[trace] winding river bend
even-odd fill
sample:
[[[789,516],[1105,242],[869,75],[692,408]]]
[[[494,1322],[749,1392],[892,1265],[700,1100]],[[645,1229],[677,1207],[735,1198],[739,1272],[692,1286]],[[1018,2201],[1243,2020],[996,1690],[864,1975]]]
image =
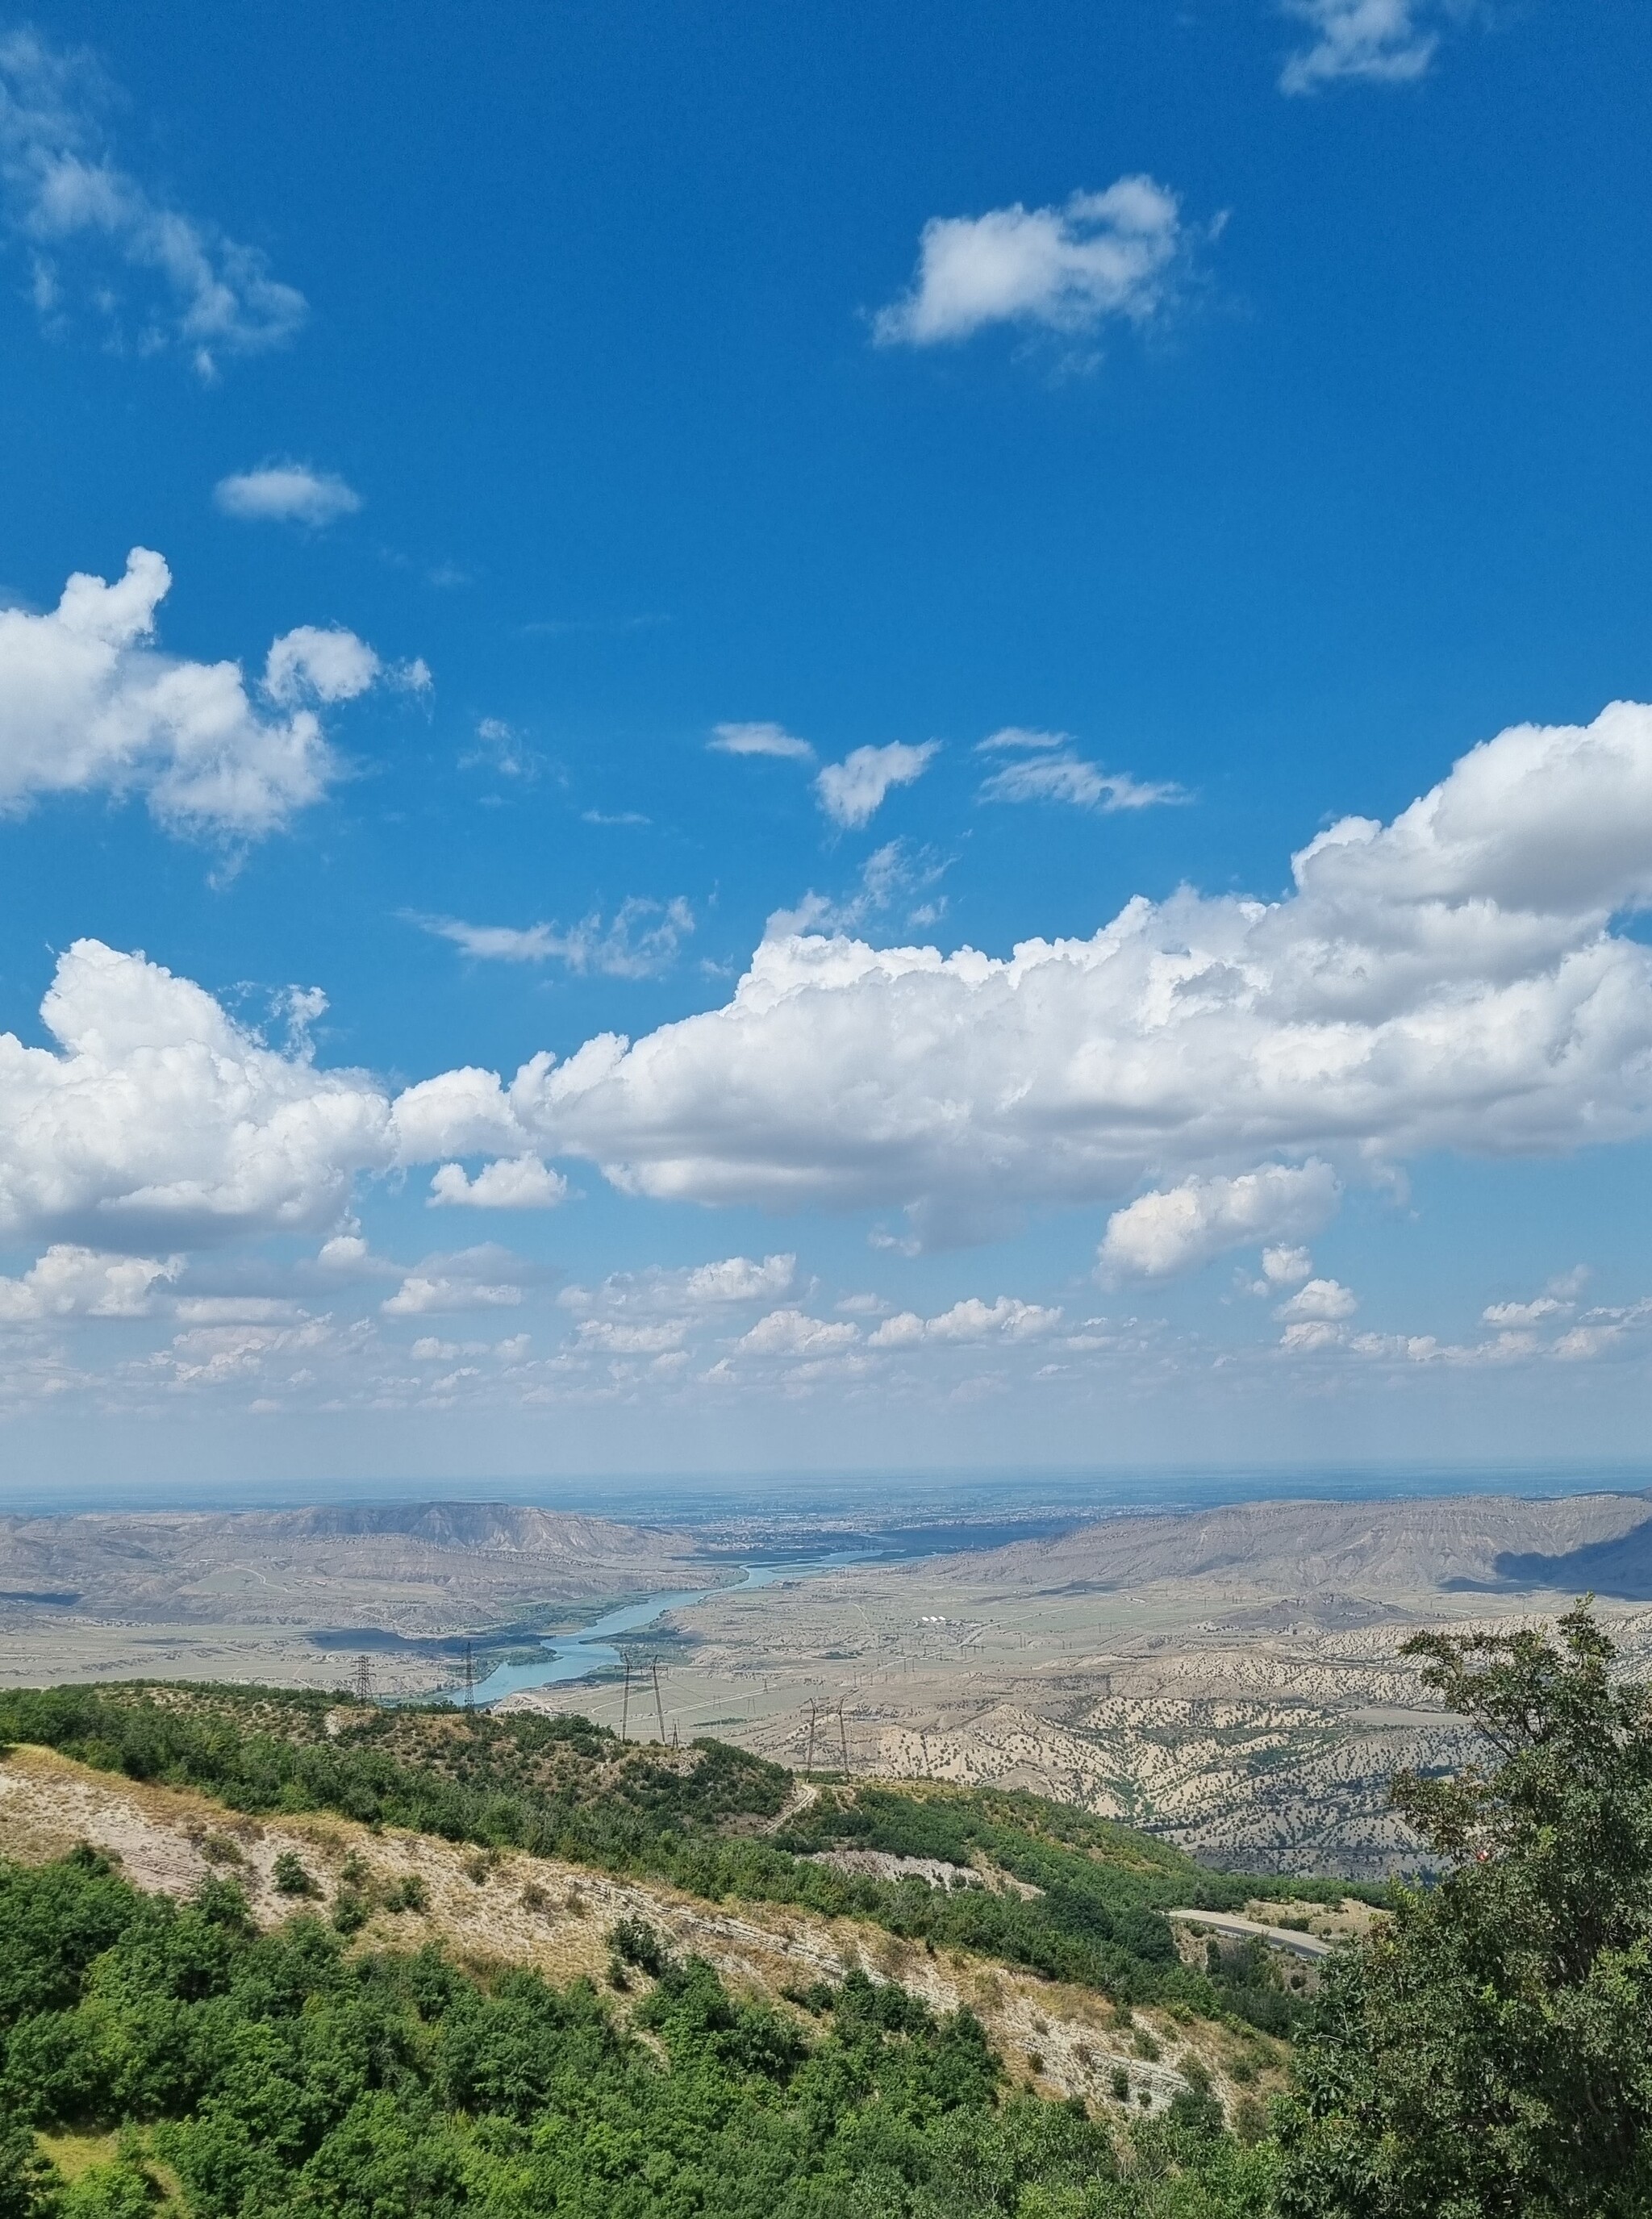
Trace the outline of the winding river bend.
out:
[[[578,1681],[623,1662],[616,1638],[649,1627],[668,1613],[722,1595],[776,1583],[783,1580],[805,1578],[884,1555],[884,1551],[861,1549],[805,1558],[747,1564],[740,1579],[728,1585],[656,1593],[612,1611],[572,1633],[547,1637],[540,1644],[546,1656],[529,1663],[503,1664],[475,1685],[473,1700],[480,1707],[524,1689]]]

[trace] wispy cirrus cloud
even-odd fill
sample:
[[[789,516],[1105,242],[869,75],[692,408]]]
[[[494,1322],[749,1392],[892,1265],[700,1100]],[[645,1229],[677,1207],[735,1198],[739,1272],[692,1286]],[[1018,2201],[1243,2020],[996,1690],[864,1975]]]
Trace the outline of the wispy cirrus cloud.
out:
[[[596,911],[566,929],[552,923],[538,923],[525,928],[478,925],[455,918],[407,912],[407,920],[479,960],[535,964],[556,960],[575,973],[593,973],[612,977],[637,978],[656,975],[675,962],[682,941],[696,929],[692,907],[679,896],[665,903],[641,898],[628,898],[607,922]]]
[[[96,318],[105,341],[141,355],[180,351],[205,381],[216,378],[224,357],[266,351],[289,341],[307,320],[308,306],[299,289],[272,277],[265,254],[228,236],[215,222],[187,213],[148,188],[117,163],[99,118],[109,96],[101,72],[87,54],[55,48],[31,29],[0,37],[0,202],[7,231],[30,259],[34,303],[48,331],[66,332],[83,318]]]
[[[842,829],[859,829],[870,821],[891,789],[913,783],[922,776],[940,749],[940,742],[931,741],[917,745],[895,742],[881,747],[865,746],[853,750],[840,762],[823,766],[815,780],[816,796],[823,812]]]
[[[817,802],[829,818],[842,829],[857,829],[869,822],[891,789],[917,780],[940,749],[940,742],[931,741],[917,745],[903,743],[855,748],[840,761],[822,766],[813,782]],[[713,751],[746,757],[762,757],[813,764],[817,760],[815,746],[776,722],[719,723],[708,745]]]
[[[983,782],[978,797],[984,801],[1007,803],[1054,802],[1108,813],[1183,802],[1189,796],[1175,782],[1144,782],[1122,773],[1110,773],[1079,755],[1066,734],[1009,727],[994,734],[978,744],[977,753],[1008,755],[1012,757]]]
[[[541,757],[520,731],[502,718],[486,715],[478,719],[475,730],[475,745],[459,755],[459,768],[488,770],[502,778],[532,784],[537,778],[543,767]]]
[[[991,324],[1014,324],[1069,334],[1090,333],[1109,320],[1143,325],[1163,309],[1188,241],[1177,195],[1147,176],[1125,176],[1101,192],[1076,192],[1062,205],[1028,208],[1018,202],[973,217],[933,217],[922,227],[917,269],[907,294],[879,312],[873,326],[876,343],[922,347],[962,341]]]
[[[1413,83],[1428,72],[1438,50],[1443,22],[1466,10],[1443,0],[1282,0],[1282,13],[1307,27],[1309,40],[1289,56],[1280,77],[1280,90],[1290,96],[1314,93],[1334,83],[1352,80],[1393,85]]]
[[[782,724],[769,721],[726,722],[715,725],[709,746],[714,751],[741,756],[755,756],[813,762],[816,752],[810,742],[789,732]]]
[[[773,911],[767,923],[769,935],[852,931],[899,904],[910,904],[904,919],[909,927],[924,928],[937,921],[947,908],[945,897],[931,893],[949,866],[931,849],[916,848],[899,836],[873,851],[863,862],[855,892],[836,899],[810,891],[794,909]]]

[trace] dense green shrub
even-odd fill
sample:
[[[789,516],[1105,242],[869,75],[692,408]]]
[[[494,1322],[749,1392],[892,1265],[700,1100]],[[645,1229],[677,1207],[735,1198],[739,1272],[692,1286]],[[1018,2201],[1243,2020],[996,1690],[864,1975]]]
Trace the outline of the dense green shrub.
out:
[[[1264,2210],[1270,2154],[1242,2149],[1216,2127],[1191,2083],[1185,2116],[1115,2136],[1069,2106],[1006,2095],[982,2028],[967,2011],[940,2016],[904,1989],[851,1977],[807,2029],[788,2013],[733,1998],[703,1961],[674,1962],[637,1931],[626,1939],[661,1967],[630,2033],[584,1981],[557,1990],[527,1971],[480,1983],[436,1953],[354,1955],[313,1915],[259,1935],[233,1887],[217,1881],[187,1905],[144,1896],[86,1855],[34,1872],[1,1866],[0,1973],[0,2219],[135,2219],[153,2207],[153,2164],[171,2167],[200,2219],[1245,2219]],[[129,2129],[119,2157],[65,2188],[36,2156],[28,2126]]]
[[[277,1893],[292,1897],[313,1897],[320,1893],[320,1889],[295,1852],[285,1849],[278,1854],[273,1862],[271,1876],[273,1885]]]

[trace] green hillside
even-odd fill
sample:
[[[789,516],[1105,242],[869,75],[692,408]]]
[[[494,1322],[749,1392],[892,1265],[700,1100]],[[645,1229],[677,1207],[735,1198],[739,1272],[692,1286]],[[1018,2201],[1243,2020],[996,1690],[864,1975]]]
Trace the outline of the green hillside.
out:
[[[1243,2215],[1264,2210],[1274,2160],[1222,2134],[1219,2110],[1193,2087],[1164,2119],[1119,2131],[1065,2104],[1008,2093],[979,2025],[966,2010],[940,2018],[903,1989],[855,1978],[810,1998],[815,2022],[732,1998],[705,1963],[670,1961],[647,1930],[619,1936],[643,1990],[626,2027],[589,1982],[556,1989],[531,1973],[470,1978],[438,1955],[356,1954],[313,1918],[260,1936],[233,1886],[213,1880],[189,1906],[137,1893],[90,1852],[36,1870],[0,1866],[0,2210],[9,2219],[136,2219],[164,2210],[202,2219],[1112,2219],[1112,2215]],[[100,2132],[107,2141],[71,2184],[41,2154],[81,2156]]]
[[[1269,1884],[1215,1873],[1151,1837],[1029,1796],[928,1787],[907,1791],[839,1781],[798,1811],[796,1778],[784,1768],[713,1740],[677,1749],[627,1743],[581,1719],[347,1704],[331,1697],[266,1690],[139,1684],[109,1688],[65,1688],[0,1695],[0,1739],[41,1744],[94,1766],[203,1791],[245,1812],[332,1811],[357,1820],[585,1862],[616,1874],[656,1877],[711,1901],[736,1896],[870,1921],[907,1940],[966,1949],[1100,1989],[1120,2005],[1158,2003],[1287,2035],[1300,2010],[1262,1952],[1231,1953],[1205,1973],[1182,1964],[1163,1911],[1172,1907],[1239,1908]],[[957,1885],[864,1877],[815,1860],[842,1847],[938,1860],[956,1872]],[[1022,1887],[973,1885],[978,1868]],[[1300,1898],[1314,1886],[1293,1880],[1277,1890]],[[1329,1882],[1320,1892],[1332,1899],[1349,1891]]]
[[[1625,1677],[1613,1641],[1581,1604],[1556,1628],[1413,1636],[1426,1683],[1479,1729],[1487,1759],[1454,1778],[1400,1777],[1394,1801],[1442,1862],[1436,1885],[1395,1890],[1392,1918],[1331,1960],[1270,2117],[1248,2098],[1227,2125],[1208,2068],[1189,2054],[1162,2110],[1016,2090],[975,2012],[853,1971],[751,2000],[634,1916],[610,1929],[608,1986],[372,1945],[359,1922],[300,1915],[261,1933],[233,1885],[208,1877],[189,1905],[138,1893],[90,1849],[43,1867],[0,1865],[0,2219],[1636,2219],[1652,2208],[1652,1688]],[[332,1811],[669,1878],[704,1893],[817,1905],[1154,1998],[1180,2019],[1277,2007],[1278,1986],[1202,1976],[1177,1962],[1163,1913],[1175,1894],[1214,1909],[1237,1886],[1141,1837],[1028,1798],[832,1783],[808,1796],[786,1773],[722,1746],[630,1748],[581,1723],[348,1709],[259,1692],[142,1687],[7,1696],[0,1730],[132,1777],[206,1789],[245,1812]],[[815,1860],[848,1847],[933,1862],[960,1883],[865,1880]]]

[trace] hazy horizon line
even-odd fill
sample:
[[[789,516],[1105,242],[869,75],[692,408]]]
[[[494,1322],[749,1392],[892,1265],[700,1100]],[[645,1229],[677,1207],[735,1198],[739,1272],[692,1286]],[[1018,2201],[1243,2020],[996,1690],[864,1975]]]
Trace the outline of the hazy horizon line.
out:
[[[957,1516],[1014,1505],[1016,1512],[1151,1507],[1167,1511],[1274,1499],[1351,1501],[1491,1494],[1544,1496],[1652,1491],[1652,1463],[1640,1459],[1578,1458],[1450,1463],[1265,1463],[1214,1468],[1197,1464],[982,1470],[978,1467],[922,1467],[893,1470],[730,1471],[417,1480],[399,1476],[300,1482],[183,1481],[167,1489],[140,1482],[0,1491],[0,1517],[64,1516],[99,1513],[227,1514],[351,1505],[495,1503],[633,1520],[669,1515],[676,1523],[753,1515],[759,1497],[767,1523],[876,1511],[876,1523],[890,1524],[946,1506]]]

